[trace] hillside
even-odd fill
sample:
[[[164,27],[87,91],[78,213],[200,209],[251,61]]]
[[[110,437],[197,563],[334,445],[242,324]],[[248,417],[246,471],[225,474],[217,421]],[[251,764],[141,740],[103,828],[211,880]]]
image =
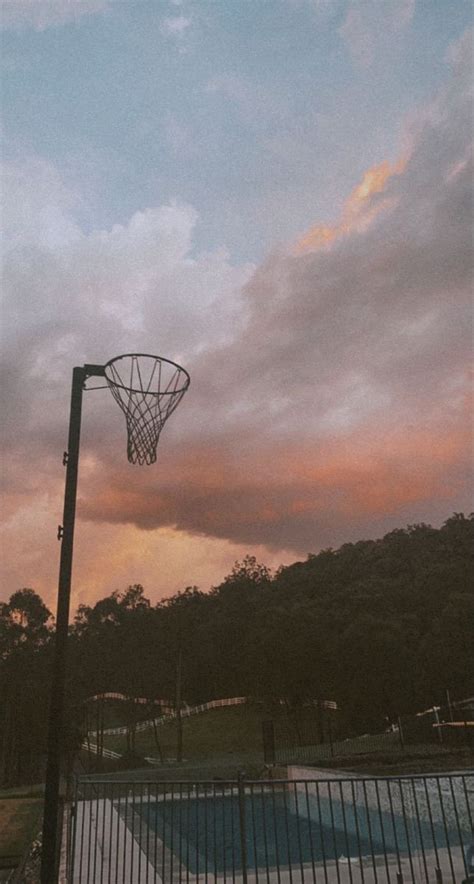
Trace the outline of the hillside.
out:
[[[439,529],[421,524],[393,531],[378,540],[366,540],[313,554],[273,574],[251,557],[237,564],[223,582],[206,593],[194,586],[153,606],[140,585],[132,585],[78,611],[71,629],[67,689],[69,740],[72,749],[93,725],[87,721],[85,701],[93,694],[111,691],[148,698],[174,697],[179,683],[182,699],[191,705],[222,697],[245,696],[269,704],[284,700],[288,709],[299,715],[306,701],[331,698],[338,703],[340,732],[346,737],[382,731],[399,717],[442,703],[472,695],[471,667],[474,632],[473,562],[474,518],[456,514]],[[45,719],[40,713],[47,701],[51,636],[49,613],[33,590],[22,590],[0,607],[0,694],[3,733],[1,767],[6,784],[34,777],[45,742]],[[238,728],[228,745],[223,734],[215,741],[237,752],[240,738]],[[138,714],[133,703],[119,713],[132,725]],[[154,717],[143,707],[138,711],[141,718]]]

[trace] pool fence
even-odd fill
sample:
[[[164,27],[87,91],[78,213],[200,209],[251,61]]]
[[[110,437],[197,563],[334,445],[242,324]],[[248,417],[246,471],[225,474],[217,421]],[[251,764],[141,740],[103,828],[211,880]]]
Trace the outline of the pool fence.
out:
[[[126,781],[84,777],[77,780],[69,820],[66,880],[71,884],[201,884],[220,881],[224,884],[310,884],[405,884],[411,882],[460,884],[474,876],[474,773],[444,774],[424,776],[378,777],[338,776],[321,780],[307,771],[304,778],[273,780],[218,780],[194,782]]]

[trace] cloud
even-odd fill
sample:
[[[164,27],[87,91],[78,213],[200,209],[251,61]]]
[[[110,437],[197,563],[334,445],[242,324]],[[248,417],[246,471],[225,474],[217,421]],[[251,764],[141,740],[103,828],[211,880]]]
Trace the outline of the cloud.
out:
[[[3,323],[4,417],[3,433],[9,456],[18,458],[18,488],[26,483],[21,458],[34,441],[36,455],[46,464],[51,444],[63,445],[64,416],[67,412],[69,373],[73,364],[104,361],[119,353],[133,350],[155,352],[189,361],[209,346],[223,345],[241,321],[234,297],[251,274],[252,266],[234,267],[224,249],[192,256],[193,232],[199,216],[190,206],[176,203],[137,212],[126,225],[116,225],[110,230],[84,233],[74,221],[75,208],[81,204],[79,195],[62,186],[55,170],[47,163],[35,160],[8,166],[4,181],[5,216],[10,220],[5,230]]]
[[[403,164],[376,166],[349,197],[329,249],[314,233],[302,255],[280,248],[258,268],[234,265],[225,250],[197,253],[193,242],[198,213],[181,203],[149,208],[107,231],[84,232],[77,221],[82,195],[65,187],[55,168],[36,160],[9,167],[12,196],[5,259],[4,356],[4,450],[5,517],[21,531],[21,513],[44,504],[43,514],[60,512],[63,476],[60,464],[66,432],[71,365],[104,360],[125,351],[157,352],[181,363],[191,372],[191,388],[162,433],[156,467],[138,469],[125,462],[125,422],[107,390],[85,393],[78,524],[105,527],[108,539],[114,526],[125,544],[141,530],[145,549],[152,550],[157,530],[177,531],[182,543],[245,545],[301,554],[361,536],[375,536],[403,522],[439,520],[470,505],[471,458],[466,408],[472,347],[470,330],[472,183],[469,47],[465,41],[452,51],[453,79],[417,120]]]
[[[187,53],[190,45],[190,36],[192,32],[191,26],[194,18],[181,12],[176,15],[170,15],[163,18],[160,23],[160,33],[166,39],[173,42],[179,54],[183,55]]]
[[[164,18],[159,29],[165,36],[180,36],[191,24],[191,18],[183,15]]]
[[[2,4],[1,25],[4,29],[21,29],[31,27],[38,31],[42,31],[48,28],[77,22],[81,17],[107,12],[111,7],[111,0],[3,0]]]
[[[373,534],[375,525],[389,525],[395,514],[402,520],[416,512],[422,512],[436,501],[435,512],[445,514],[454,496],[462,495],[469,472],[465,457],[469,442],[467,429],[454,417],[440,422],[422,422],[402,429],[395,421],[379,428],[376,419],[349,433],[321,437],[316,441],[307,437],[279,440],[278,435],[237,439],[208,436],[208,440],[193,446],[189,452],[179,448],[177,458],[166,451],[160,458],[161,478],[150,485],[145,475],[132,476],[128,468],[109,471],[102,462],[89,483],[83,483],[82,517],[120,523],[126,517],[140,528],[150,531],[163,524],[174,526],[180,531],[231,540],[241,544],[258,544],[275,549],[291,549],[300,554],[368,532]]]
[[[323,225],[319,224],[312,228],[302,237],[296,245],[296,253],[298,254],[324,247],[329,247],[340,237],[356,231],[362,231],[368,228],[375,220],[380,212],[394,207],[394,201],[381,196],[385,191],[391,177],[401,173],[406,165],[403,159],[393,165],[386,161],[371,168],[365,173],[362,180],[354,189],[345,202],[341,218],[336,225]]]
[[[356,64],[362,67],[368,67],[372,64],[378,47],[386,44],[387,40],[392,40],[409,25],[413,17],[415,9],[415,0],[385,0],[381,2],[377,0],[350,0],[345,19],[339,30],[339,34],[347,45]]]
[[[80,604],[92,604],[100,597],[133,583],[141,583],[145,588],[147,596],[154,601],[170,596],[190,585],[197,585],[207,590],[215,580],[215,575],[229,573],[234,561],[243,559],[248,550],[240,545],[210,537],[196,536],[166,528],[145,532],[133,526],[90,522],[78,520],[76,524],[72,611]],[[23,586],[34,587],[51,610],[55,610],[59,555],[59,544],[55,538],[56,524],[49,494],[40,494],[20,507],[12,517],[5,519],[2,529],[3,550],[9,550],[2,563],[2,581],[5,597]],[[280,552],[272,556],[266,548],[253,545],[253,549],[259,560],[276,569],[283,560],[289,563],[295,557],[288,553]]]

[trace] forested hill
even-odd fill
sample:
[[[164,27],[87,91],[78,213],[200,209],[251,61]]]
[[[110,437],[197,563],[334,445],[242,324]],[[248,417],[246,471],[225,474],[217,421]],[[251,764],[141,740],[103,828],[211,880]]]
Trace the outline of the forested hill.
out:
[[[173,696],[177,650],[181,647],[183,664],[183,694],[190,703],[223,696],[248,695],[267,698],[288,698],[293,704],[317,697],[336,698],[357,726],[365,727],[383,716],[418,710],[444,698],[447,688],[456,699],[473,692],[474,609],[472,555],[474,547],[474,519],[455,514],[440,530],[421,524],[391,532],[381,539],[344,545],[336,550],[326,550],[278,571],[274,577],[251,557],[237,564],[222,584],[205,593],[193,587],[151,608],[139,586],[78,611],[75,630],[79,670],[86,674],[84,689],[122,690],[150,696]]]
[[[299,683],[304,684],[305,659],[314,661],[307,668],[315,674],[313,692],[335,696],[352,715],[369,725],[374,715],[420,710],[435,702],[444,702],[447,688],[456,698],[474,693],[474,519],[456,515],[449,519],[439,531],[423,524],[392,532],[379,540],[346,544],[336,550],[327,550],[282,570],[274,582],[275,598],[288,610],[289,622],[295,617],[294,630],[302,632],[305,641],[296,645],[296,658],[299,663]],[[297,668],[288,661],[289,666],[296,676]]]
[[[314,698],[335,698],[356,732],[374,726],[389,717],[418,710],[444,700],[448,689],[453,700],[472,695],[474,684],[474,609],[473,578],[474,518],[456,514],[438,530],[424,524],[396,530],[375,541],[364,541],[321,552],[272,574],[250,556],[236,564],[228,578],[207,593],[193,586],[153,607],[141,585],[132,585],[88,607],[81,606],[72,625],[68,669],[68,703],[76,708],[83,698],[105,691],[119,691],[132,696],[175,697],[177,660],[182,659],[182,696],[190,704],[220,697],[243,695],[268,700],[285,699],[294,706]],[[51,632],[47,610],[32,590],[15,592],[9,603],[0,605],[0,699],[11,714],[9,728],[20,715],[24,734],[39,699],[46,704]],[[157,586],[161,583],[157,562]]]

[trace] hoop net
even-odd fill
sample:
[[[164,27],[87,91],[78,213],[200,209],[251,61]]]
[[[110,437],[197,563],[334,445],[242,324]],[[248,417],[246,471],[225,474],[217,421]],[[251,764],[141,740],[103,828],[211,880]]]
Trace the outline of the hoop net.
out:
[[[177,364],[161,357],[144,354],[125,354],[109,361],[105,366],[105,377],[112,394],[125,415],[127,430],[127,456],[130,463],[151,464],[156,461],[156,451],[161,431],[166,421],[178,405],[190,383],[189,374]]]

